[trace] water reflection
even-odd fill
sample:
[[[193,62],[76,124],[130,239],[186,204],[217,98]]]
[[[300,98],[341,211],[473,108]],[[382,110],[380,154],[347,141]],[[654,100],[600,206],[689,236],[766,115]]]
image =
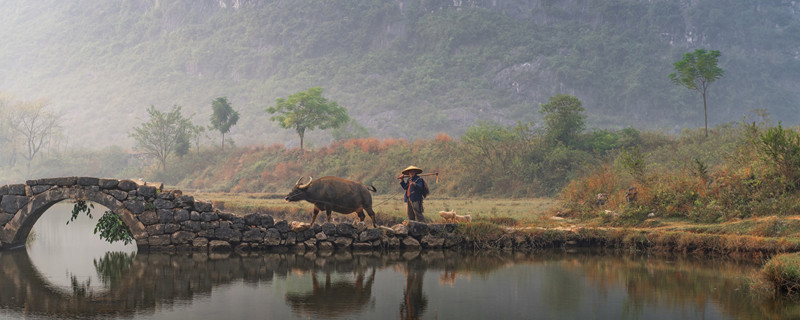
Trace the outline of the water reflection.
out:
[[[475,318],[569,318],[598,316],[616,318],[747,318],[753,316],[779,319],[790,315],[796,305],[790,302],[755,297],[750,289],[753,280],[747,276],[758,270],[755,266],[727,261],[680,258],[666,259],[642,256],[555,253],[532,255],[493,254],[481,255],[445,252],[366,254],[337,253],[327,254],[272,254],[211,256],[204,254],[109,253],[93,263],[104,291],[91,291],[79,282],[68,292],[51,285],[32,262],[25,250],[0,252],[0,316],[19,314],[66,317],[149,317],[172,310],[203,316],[196,308],[208,303],[237,317],[262,315],[268,312],[291,318],[364,318],[381,317],[411,319],[444,317]],[[246,296],[261,302],[240,310],[224,305],[246,295],[231,295],[221,304],[212,298],[224,297],[230,290],[248,290]]]
[[[358,268],[354,273],[354,279],[340,279],[332,281],[332,270],[328,269],[324,273],[324,283],[320,283],[317,277],[317,272],[311,272],[312,290],[305,292],[290,292],[286,294],[286,300],[293,311],[300,315],[304,315],[323,318],[336,318],[355,313],[363,309],[370,301],[372,297],[372,287],[374,282],[376,270],[373,266],[369,275],[365,276],[365,268]]]
[[[403,295],[403,300],[400,307],[400,319],[420,319],[426,308],[428,303],[427,298],[423,292],[423,282],[425,271],[424,263],[420,258],[405,262],[403,269],[403,273],[406,279]],[[444,274],[449,273],[446,270]],[[452,271],[450,274],[454,274]]]
[[[183,319],[189,318],[350,319],[400,318],[405,319],[457,318],[462,319],[573,319],[577,318],[652,319],[696,318],[753,318],[780,319],[800,316],[797,303],[759,295],[752,287],[759,264],[696,257],[632,255],[598,251],[573,252],[553,251],[528,254],[503,252],[485,253],[442,251],[367,253],[333,252],[287,254],[213,254],[197,253],[175,254],[100,250],[57,233],[74,228],[59,216],[53,228],[41,231],[29,250],[0,251],[0,319],[70,318]]]
[[[108,252],[117,252],[121,255],[131,255],[137,250],[134,244],[125,245],[120,242],[111,244],[101,239],[94,232],[96,220],[82,214],[74,221],[67,224],[70,219],[73,204],[69,201],[64,201],[49,208],[38,220],[33,228],[26,247],[32,262],[51,285],[56,289],[79,294],[90,295],[105,289],[103,285],[104,281],[96,271],[96,263],[109,260]],[[99,204],[94,204],[96,211],[102,211],[107,209]]]

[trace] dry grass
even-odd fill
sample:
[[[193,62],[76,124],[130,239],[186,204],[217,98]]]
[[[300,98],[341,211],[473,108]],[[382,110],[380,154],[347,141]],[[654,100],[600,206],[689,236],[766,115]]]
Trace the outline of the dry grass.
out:
[[[555,223],[549,219],[551,212],[559,205],[559,201],[551,198],[509,199],[446,198],[441,198],[432,196],[424,201],[426,218],[434,222],[445,222],[436,214],[440,211],[448,211],[455,210],[459,215],[470,214],[474,221],[486,221],[508,226],[518,225],[523,226],[534,225],[541,226]],[[277,218],[302,218],[309,219],[312,208],[310,203],[303,201],[290,203],[283,200],[284,194],[260,193],[214,193],[198,192],[189,194],[198,199],[211,200],[216,208],[221,210],[242,215],[255,212],[264,212],[275,213]],[[373,199],[373,207],[377,214],[380,222],[384,224],[400,222],[406,218],[406,206],[402,199],[402,195],[375,195]],[[348,215],[334,214],[334,218],[344,221],[356,219],[355,214]],[[282,212],[288,216],[279,216]]]

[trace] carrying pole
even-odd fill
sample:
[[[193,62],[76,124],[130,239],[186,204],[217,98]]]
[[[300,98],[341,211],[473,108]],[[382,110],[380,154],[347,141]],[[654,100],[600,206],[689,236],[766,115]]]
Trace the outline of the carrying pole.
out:
[[[417,174],[417,176],[430,176],[435,175],[436,177],[436,183],[440,182],[439,181],[439,173],[437,172],[433,172],[435,173],[431,173]],[[403,175],[402,178],[409,177],[409,175]]]

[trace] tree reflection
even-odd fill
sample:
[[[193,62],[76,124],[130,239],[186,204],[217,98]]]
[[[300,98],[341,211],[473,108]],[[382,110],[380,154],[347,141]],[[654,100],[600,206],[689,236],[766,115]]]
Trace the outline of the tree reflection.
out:
[[[98,260],[94,259],[93,263],[97,273],[102,283],[108,287],[113,287],[118,285],[124,275],[129,269],[133,263],[136,253],[137,252],[132,252],[128,253],[116,251],[117,252],[106,252],[104,256]]]

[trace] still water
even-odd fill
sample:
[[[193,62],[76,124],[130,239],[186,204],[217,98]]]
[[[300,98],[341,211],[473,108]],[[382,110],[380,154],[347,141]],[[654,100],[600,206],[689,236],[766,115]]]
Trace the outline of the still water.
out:
[[[191,253],[179,254],[137,253],[135,246],[107,245],[92,233],[94,222],[84,215],[67,226],[71,204],[53,206],[38,222],[27,249],[0,252],[0,319],[755,319],[779,319],[800,317],[799,305],[755,291],[758,264],[692,257],[629,255],[611,252],[566,252],[562,250],[526,254],[502,253],[462,253],[447,251],[368,253],[336,252],[332,253],[223,255]],[[105,209],[96,205],[97,217]]]

